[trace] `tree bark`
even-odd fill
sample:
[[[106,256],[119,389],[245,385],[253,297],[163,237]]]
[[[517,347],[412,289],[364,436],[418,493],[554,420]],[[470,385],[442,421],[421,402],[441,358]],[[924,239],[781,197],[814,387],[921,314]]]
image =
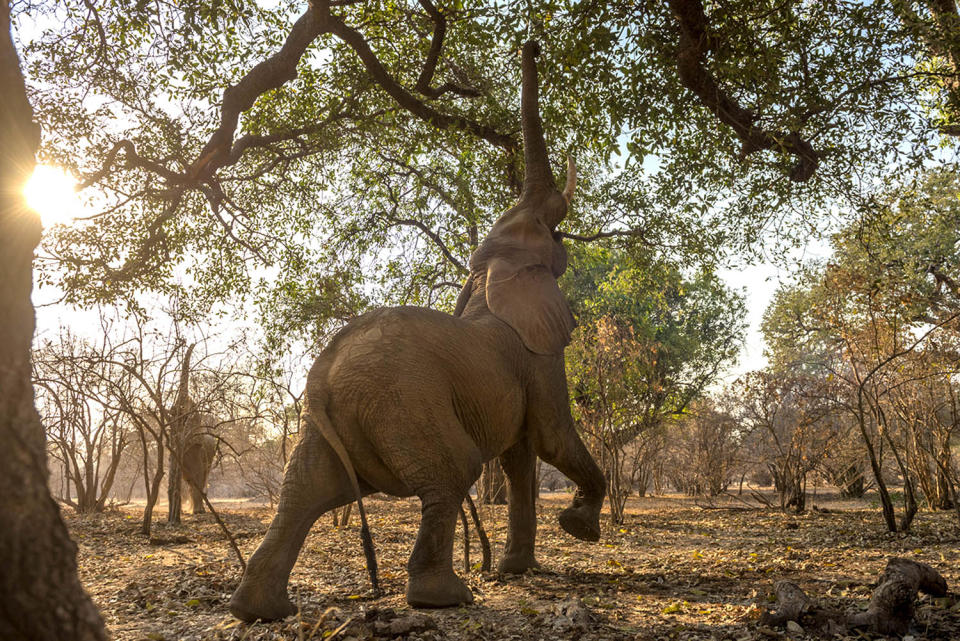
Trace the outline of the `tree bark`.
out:
[[[10,0],[0,0],[0,185],[0,391],[0,512],[3,516],[0,543],[0,639],[61,640],[104,640],[106,636],[99,613],[78,582],[76,563],[76,547],[49,492],[44,433],[35,405],[31,380],[31,348],[35,319],[31,300],[33,252],[40,239],[41,227],[38,215],[27,207],[21,191],[34,166],[40,135],[27,96],[17,54],[10,32]]]
[[[866,610],[850,614],[836,607],[817,603],[811,599],[795,584],[789,581],[780,581],[776,584],[777,610],[765,612],[760,619],[763,625],[783,625],[792,620],[804,627],[807,632],[831,638],[838,634],[849,634],[855,630],[862,630],[876,634],[901,636],[907,633],[915,613],[915,601],[918,591],[937,597],[947,595],[947,584],[941,575],[931,566],[910,559],[900,558],[891,558],[879,579]]]

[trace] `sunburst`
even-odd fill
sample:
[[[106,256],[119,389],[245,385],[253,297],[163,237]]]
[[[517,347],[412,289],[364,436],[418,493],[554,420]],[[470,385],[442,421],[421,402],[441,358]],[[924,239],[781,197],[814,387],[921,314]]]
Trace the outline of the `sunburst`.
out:
[[[56,224],[64,224],[68,223],[80,214],[81,206],[76,191],[76,180],[62,168],[46,165],[37,165],[33,174],[24,187],[24,195],[29,205],[40,214],[43,225],[47,227]]]

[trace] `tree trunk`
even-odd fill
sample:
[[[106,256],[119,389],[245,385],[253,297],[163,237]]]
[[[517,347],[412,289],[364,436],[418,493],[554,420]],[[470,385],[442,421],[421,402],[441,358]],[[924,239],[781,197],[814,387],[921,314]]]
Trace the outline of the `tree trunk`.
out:
[[[859,428],[867,450],[868,458],[877,488],[878,496],[881,504],[884,521],[889,532],[897,532],[898,528],[893,503],[883,476],[881,463],[877,456],[873,441],[869,436],[866,426],[863,407],[860,407],[856,416]]]
[[[951,482],[945,471],[950,462],[950,453],[949,446],[942,446],[936,462],[936,501],[934,508],[940,510],[948,510],[954,507],[952,496]]]
[[[10,0],[0,0],[0,187],[0,391],[0,512],[3,522],[0,538],[0,639],[61,640],[101,640],[106,638],[101,617],[77,580],[76,547],[49,492],[44,432],[35,408],[31,378],[30,353],[35,321],[31,300],[33,252],[40,239],[41,226],[37,214],[26,207],[21,188],[34,167],[39,135],[27,97],[10,31]]]
[[[854,464],[845,468],[839,477],[840,495],[843,498],[862,498],[865,492],[865,483],[864,474],[859,464]]]
[[[149,538],[152,528],[152,513],[158,498],[164,473],[164,458],[163,433],[158,429],[157,436],[157,468],[151,478],[149,462],[149,445],[147,441],[147,431],[141,426],[140,438],[143,458],[143,476],[146,501],[141,527],[141,533]]]
[[[481,476],[477,484],[478,502],[482,504],[507,504],[506,478],[503,470],[498,460],[494,459],[484,464]]]
[[[162,483],[164,472],[162,461],[164,454],[160,453],[157,458],[157,463],[158,467],[151,480],[148,470],[144,472],[146,483],[145,488],[147,493],[146,502],[141,528],[141,533],[146,536],[150,536],[152,528],[152,513],[158,499]]]
[[[182,507],[182,470],[178,453],[183,451],[179,446],[170,448],[170,454],[168,480],[168,513],[167,522],[173,524],[179,524],[181,521]]]

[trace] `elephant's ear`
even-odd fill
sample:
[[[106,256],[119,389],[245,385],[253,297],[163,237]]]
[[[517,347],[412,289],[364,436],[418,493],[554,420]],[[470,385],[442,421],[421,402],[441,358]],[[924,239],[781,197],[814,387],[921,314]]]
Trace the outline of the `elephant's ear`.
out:
[[[487,305],[492,313],[515,329],[528,349],[537,354],[559,354],[570,341],[570,334],[577,324],[549,268],[542,264],[521,260],[516,257],[498,257],[489,261],[486,279],[486,293]]]

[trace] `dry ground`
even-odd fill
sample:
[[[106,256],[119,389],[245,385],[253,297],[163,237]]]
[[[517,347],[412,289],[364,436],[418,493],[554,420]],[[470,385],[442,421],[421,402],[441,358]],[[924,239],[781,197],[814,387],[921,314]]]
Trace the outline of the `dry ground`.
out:
[[[140,510],[124,507],[96,517],[66,516],[78,544],[81,579],[102,611],[115,640],[288,639],[410,638],[415,639],[643,639],[747,640],[776,638],[785,633],[763,628],[756,621],[778,578],[796,580],[810,595],[854,608],[866,603],[875,580],[890,556],[906,556],[934,565],[948,581],[952,595],[944,600],[921,597],[914,639],[960,639],[960,530],[954,513],[920,513],[911,535],[884,533],[880,513],[864,504],[832,505],[828,513],[812,511],[799,517],[770,510],[705,509],[683,499],[631,499],[626,525],[613,528],[606,519],[600,544],[581,543],[562,533],[555,516],[569,500],[568,495],[545,495],[541,501],[538,537],[540,571],[506,579],[474,570],[467,579],[477,599],[472,606],[417,614],[404,604],[405,562],[416,535],[419,513],[416,500],[371,499],[366,503],[379,556],[384,597],[371,599],[356,523],[335,530],[328,515],[315,524],[291,578],[291,597],[301,605],[301,614],[278,623],[246,625],[232,619],[225,605],[240,576],[237,560],[212,517],[185,515],[183,526],[172,528],[156,524],[153,544],[138,534]],[[267,508],[220,503],[220,510],[247,557],[255,549],[273,513]],[[481,514],[493,544],[495,564],[505,538],[505,507],[482,507]],[[455,555],[458,572],[462,557],[459,540]],[[481,556],[474,538],[473,562]]]

